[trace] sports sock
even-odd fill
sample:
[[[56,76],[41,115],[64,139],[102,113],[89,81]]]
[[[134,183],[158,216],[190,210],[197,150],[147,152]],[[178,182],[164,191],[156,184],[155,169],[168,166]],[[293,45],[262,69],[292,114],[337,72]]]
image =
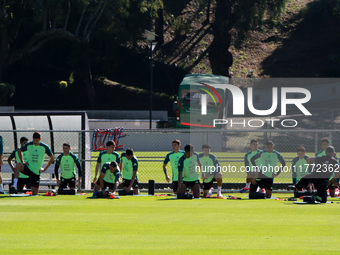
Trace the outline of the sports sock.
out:
[[[209,191],[208,195],[211,196],[212,196],[213,189],[212,187]]]
[[[0,184],[0,191],[3,191],[3,184]]]
[[[16,189],[17,187],[18,178],[14,178],[14,182],[13,185]]]
[[[221,186],[218,186],[218,192],[221,192]]]
[[[247,189],[250,188],[250,183],[246,183],[246,187]]]

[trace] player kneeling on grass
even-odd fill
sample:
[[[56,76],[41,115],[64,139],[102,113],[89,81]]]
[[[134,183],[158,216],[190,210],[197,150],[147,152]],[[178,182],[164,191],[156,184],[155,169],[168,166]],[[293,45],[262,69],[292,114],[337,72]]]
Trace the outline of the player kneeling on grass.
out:
[[[18,190],[23,190],[23,189],[25,185],[27,189],[31,189],[31,184],[29,180],[29,176],[25,175],[20,172],[19,175],[18,182],[17,186]],[[12,152],[7,161],[13,172],[15,168],[15,167],[13,164],[13,159],[16,159],[16,163],[21,163],[18,153],[19,148]],[[21,137],[20,139],[20,143],[21,147],[25,145],[28,141],[28,138],[24,137]],[[22,152],[24,161],[27,162],[28,158],[28,151]]]
[[[257,168],[257,176],[252,176],[250,188],[250,192],[256,192],[258,187],[265,189],[266,193],[266,198],[271,198],[273,182],[274,178],[278,176],[281,172],[281,171],[286,165],[285,161],[282,155],[274,149],[274,143],[271,141],[267,141],[265,146],[266,150],[261,151],[251,158],[251,162],[253,166]],[[261,159],[261,168],[258,168],[256,161],[257,159]],[[277,172],[277,164],[280,160],[281,166]]]
[[[300,181],[301,178],[305,175],[309,173],[309,166],[307,162],[307,160],[309,157],[310,156],[306,155],[306,151],[304,147],[300,146],[297,149],[297,154],[298,156],[293,159],[291,164],[292,166],[292,173],[293,185]],[[302,187],[301,189],[298,191],[302,191]]]
[[[121,161],[119,167],[121,169],[123,178],[122,184],[123,186],[123,190],[125,190],[129,193],[133,190],[133,195],[138,195],[139,193],[138,171],[138,161],[136,157],[134,155],[133,149],[129,148],[126,151],[121,154]]]
[[[323,157],[321,156],[326,156],[326,150],[330,144],[330,140],[326,137],[325,137],[321,139],[321,144],[322,150],[317,152],[315,155],[316,158]],[[333,184],[329,185],[328,190],[329,188],[329,193],[331,197],[337,197],[336,192],[335,194],[335,189],[339,189],[339,179],[337,179]],[[334,158],[339,161],[336,154],[335,152],[333,158]]]
[[[252,169],[251,158],[257,154],[261,152],[262,151],[258,149],[258,142],[256,139],[252,139],[250,143],[250,146],[251,150],[246,153],[244,157],[244,161],[245,167],[246,170],[251,169]],[[240,190],[240,193],[243,193],[250,190],[251,179],[249,176],[249,171],[247,171],[246,186]],[[255,161],[257,165],[259,165],[261,164],[261,160],[259,159],[258,159]]]
[[[101,188],[103,196],[107,196],[109,194],[106,190],[107,186],[109,189],[109,193],[114,194],[115,194],[116,190],[120,183],[120,178],[121,174],[116,161],[111,161],[113,162],[108,162],[104,164],[101,170],[99,178],[96,182],[94,189],[94,191],[99,191]]]
[[[177,187],[178,181],[178,163],[179,159],[184,153],[184,151],[179,149],[181,144],[180,141],[176,139],[172,141],[172,147],[173,151],[167,154],[163,162],[163,169],[167,183],[168,182],[170,181],[170,178],[167,173],[167,164],[170,160],[171,165],[172,175],[172,185],[174,194],[177,194],[178,186]]]
[[[203,182],[203,196],[206,197],[207,195],[211,196],[213,191],[213,190],[212,186],[214,181],[216,181],[218,186],[217,197],[222,197],[221,191],[222,183],[222,174],[220,171],[220,165],[218,160],[216,156],[210,153],[211,147],[209,144],[203,144],[202,149],[203,153],[199,154],[198,157],[202,165],[202,171],[204,175]]]
[[[18,150],[18,155],[22,163],[17,163],[14,170],[14,182],[10,189],[10,193],[17,193],[17,186],[19,174],[21,172],[24,174],[29,176],[29,180],[31,184],[32,188],[32,194],[37,195],[39,191],[40,177],[40,173],[44,173],[53,162],[54,158],[51,150],[48,145],[41,142],[41,135],[38,131],[33,134],[33,141],[27,143]],[[49,161],[43,169],[42,166],[44,162],[45,154],[49,155]],[[28,150],[28,158],[27,162],[24,162],[22,153]]]
[[[189,144],[184,147],[185,154],[179,159],[178,164],[178,186],[179,188],[178,193],[185,193],[187,189],[191,187],[191,189],[195,198],[200,198],[200,181],[199,172],[202,171],[202,165],[198,157],[198,155],[194,150],[194,146]]]
[[[68,184],[70,189],[75,189],[76,187],[76,178],[75,165],[77,166],[78,170],[79,177],[78,182],[78,187],[80,187],[81,183],[81,169],[80,162],[77,156],[70,151],[71,148],[69,143],[64,143],[63,146],[63,153],[57,157],[55,167],[55,174],[57,182],[57,186],[58,185],[60,189],[66,189]],[[61,173],[61,178],[59,181],[58,171],[60,165]]]
[[[301,189],[304,187],[312,191],[313,187],[313,184],[317,191],[316,200],[322,203],[327,203],[327,189],[329,185],[334,184],[335,180],[339,177],[339,166],[338,161],[334,158],[335,152],[334,147],[330,146],[326,148],[326,156],[318,157],[312,157],[307,159],[307,163],[310,164],[315,163],[315,167],[312,172],[302,177],[300,181],[295,185],[296,191]],[[333,173],[337,173],[332,179]]]

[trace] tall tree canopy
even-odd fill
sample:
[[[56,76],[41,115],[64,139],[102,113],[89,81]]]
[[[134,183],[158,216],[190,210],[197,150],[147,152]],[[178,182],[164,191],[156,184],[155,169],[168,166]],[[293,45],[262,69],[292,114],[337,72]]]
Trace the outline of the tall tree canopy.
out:
[[[99,38],[112,35],[111,38],[119,43],[135,42],[141,36],[145,29],[151,26],[152,17],[156,15],[158,9],[162,7],[162,0],[153,0],[149,1],[145,0],[0,0],[0,82],[4,81],[4,74],[9,66],[21,59],[26,54],[32,53],[38,50],[49,41],[60,38],[76,42],[80,44],[79,48],[83,55],[79,58],[83,65],[83,70],[87,77],[84,77],[87,93],[92,106],[94,103],[94,94],[91,78],[90,62],[87,55],[89,51],[89,43],[94,34]]]

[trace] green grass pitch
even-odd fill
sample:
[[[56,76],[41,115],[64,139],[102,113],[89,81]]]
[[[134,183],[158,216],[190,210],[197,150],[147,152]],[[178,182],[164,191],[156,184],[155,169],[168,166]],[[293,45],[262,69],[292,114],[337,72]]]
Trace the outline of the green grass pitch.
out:
[[[340,204],[335,203],[340,199],[332,198],[334,204],[298,205],[288,201],[266,200],[245,200],[246,194],[237,194],[242,200],[205,199],[195,200],[175,200],[170,197],[143,196],[129,197],[114,200],[106,199],[88,199],[92,194],[86,196],[30,197],[10,197],[6,195],[0,195],[1,226],[0,243],[1,254],[191,254],[318,254],[338,254],[339,249],[337,229],[340,223],[339,216]],[[279,197],[288,197],[292,194],[273,194]]]

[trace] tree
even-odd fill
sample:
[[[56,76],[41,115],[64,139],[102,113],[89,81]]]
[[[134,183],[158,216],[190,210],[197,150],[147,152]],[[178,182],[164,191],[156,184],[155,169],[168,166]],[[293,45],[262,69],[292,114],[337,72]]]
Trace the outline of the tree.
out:
[[[24,55],[37,51],[45,44],[53,39],[60,38],[78,42],[84,45],[88,43],[92,33],[107,6],[112,1],[106,0],[89,1],[81,0],[2,0],[0,3],[0,81],[3,81],[3,75],[7,68],[18,60],[22,59]],[[94,102],[94,92],[91,80],[91,73],[87,61],[84,62],[86,73],[89,78],[85,78],[87,94],[93,106]]]
[[[237,38],[238,42],[243,40],[247,32],[253,27],[261,24],[264,17],[267,16],[272,19],[278,15],[284,7],[287,0],[216,0],[215,11],[215,19],[212,26],[214,37],[209,54],[209,59],[213,73],[230,77],[229,72],[229,68],[233,62],[232,54],[228,51],[231,41],[231,37],[230,33],[231,29],[235,29],[237,33]]]
[[[92,83],[91,64],[89,57],[90,47],[89,41],[96,32],[98,38],[110,33],[114,33],[123,40],[140,37],[141,34],[145,27],[141,29],[140,27],[143,23],[143,19],[136,19],[136,12],[129,12],[136,6],[139,13],[145,14],[144,16],[154,15],[162,4],[162,0],[153,0],[149,1],[145,0],[0,0],[0,82],[4,81],[4,75],[7,68],[17,61],[22,59],[24,55],[37,51],[48,42],[55,39],[60,38],[80,44],[78,51],[80,54],[78,60],[82,65],[81,70],[84,82],[86,85],[87,96],[91,106],[94,107],[95,103],[94,91]],[[132,17],[133,22],[126,22]],[[127,32],[122,30],[127,27]],[[133,40],[135,44],[137,40]]]

